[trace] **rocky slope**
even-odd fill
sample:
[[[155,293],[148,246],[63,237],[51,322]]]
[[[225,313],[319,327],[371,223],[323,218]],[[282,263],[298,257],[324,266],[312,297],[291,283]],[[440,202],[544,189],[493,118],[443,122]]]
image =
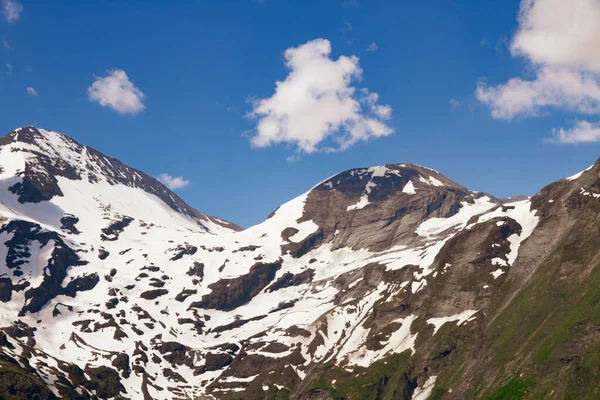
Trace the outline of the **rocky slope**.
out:
[[[503,201],[483,193],[472,192],[429,168],[406,164],[354,169],[332,177],[275,210],[263,223],[242,231],[237,226],[196,211],[154,179],[58,133],[27,127],[0,138],[0,259],[5,260],[0,273],[0,398],[239,399],[335,399],[598,398],[595,383],[600,377],[599,257],[600,240],[600,163],[571,178],[552,183],[531,199]]]

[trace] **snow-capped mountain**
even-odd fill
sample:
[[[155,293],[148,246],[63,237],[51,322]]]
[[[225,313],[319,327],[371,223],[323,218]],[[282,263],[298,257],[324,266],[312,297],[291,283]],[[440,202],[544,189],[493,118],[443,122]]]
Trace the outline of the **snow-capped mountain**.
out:
[[[598,234],[597,216],[600,209],[600,165],[546,187],[533,198],[504,202],[484,193],[473,192],[428,168],[404,163],[343,171],[276,209],[263,223],[244,230],[228,222],[197,212],[155,179],[58,133],[26,126],[0,138],[0,259],[4,260],[0,278],[0,373],[14,383],[0,390],[1,396],[20,395],[29,398],[226,399],[342,398],[407,399],[484,397],[506,388],[511,378],[524,382],[553,374],[533,368],[539,335],[559,331],[553,324],[541,332],[536,328],[554,321],[552,313],[534,300],[549,295],[541,285],[552,264],[558,271],[567,268],[556,255],[573,238]],[[583,238],[566,249],[583,257],[582,271],[598,253],[596,242]],[[548,318],[530,329],[522,320],[507,317],[507,310],[524,318]],[[532,354],[503,359],[513,345]],[[568,260],[571,269],[579,268],[576,261]],[[511,365],[507,371],[497,365]]]

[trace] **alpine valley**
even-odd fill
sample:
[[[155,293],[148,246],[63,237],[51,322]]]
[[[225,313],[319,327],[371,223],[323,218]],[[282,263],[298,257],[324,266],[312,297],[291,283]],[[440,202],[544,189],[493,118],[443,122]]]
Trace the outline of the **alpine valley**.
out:
[[[600,399],[600,206],[600,162],[575,176],[550,184],[533,197],[504,200],[463,187],[434,170],[408,163],[353,169],[328,178],[300,196],[280,206],[262,223],[244,230],[234,224],[196,211],[157,180],[56,132],[25,126],[0,139],[0,399],[453,399]]]

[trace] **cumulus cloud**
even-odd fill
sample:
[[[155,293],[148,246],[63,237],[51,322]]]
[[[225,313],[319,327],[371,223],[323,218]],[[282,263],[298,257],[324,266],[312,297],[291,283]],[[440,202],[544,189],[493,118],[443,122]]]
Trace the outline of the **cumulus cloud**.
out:
[[[95,81],[87,90],[89,100],[98,103],[104,107],[108,107],[121,114],[135,114],[144,110],[145,106],[143,103],[144,93],[131,82],[125,71],[116,69],[116,70],[107,71],[107,76],[103,77],[96,77]]]
[[[547,141],[555,143],[570,144],[592,142],[600,142],[600,122],[577,121],[571,128],[567,129],[562,128],[554,129],[552,132],[552,137]]]
[[[369,44],[369,45],[366,49],[366,51],[372,53],[378,50],[378,45],[374,42],[373,42]]]
[[[178,177],[173,177],[168,174],[164,173],[158,176],[157,179],[171,190],[174,190],[186,187],[192,182],[180,176]]]
[[[544,66],[538,70],[536,80],[526,80],[519,78],[512,78],[507,83],[497,86],[489,86],[483,80],[478,83],[476,91],[477,98],[490,107],[493,118],[510,120],[518,116],[532,116],[539,115],[543,109],[550,107],[559,108],[571,111],[588,114],[595,114],[600,112],[600,82],[597,75],[575,69],[560,68],[552,66]]]
[[[319,151],[329,152],[347,149],[356,142],[389,135],[395,131],[385,123],[391,117],[392,109],[389,105],[379,105],[378,93],[371,93],[365,88],[358,89],[353,85],[361,79],[362,73],[358,58],[354,56],[341,56],[336,60],[331,58],[331,43],[324,39],[316,39],[299,46],[287,49],[284,54],[285,64],[290,71],[285,80],[276,82],[275,92],[271,97],[252,100],[253,109],[248,115],[256,120],[256,127],[250,143],[255,147],[266,147],[276,144],[285,143],[294,147],[297,154],[304,153],[308,154]]]
[[[26,93],[31,96],[37,96],[37,91],[32,87],[27,87],[26,89]]]
[[[511,51],[514,55],[525,56],[535,63],[569,67],[580,67],[587,70],[600,71],[600,50],[598,46],[600,39],[600,3],[596,0],[523,0],[519,15],[519,28],[511,44]]]
[[[7,22],[13,23],[19,20],[20,14],[23,10],[23,6],[19,2],[15,0],[2,0],[2,13],[4,17]]]
[[[519,27],[510,44],[511,55],[527,60],[535,75],[534,79],[524,79],[516,76],[503,84],[490,86],[485,80],[479,80],[475,95],[483,103],[489,106],[493,117],[507,120],[522,116],[533,116],[542,114],[545,110],[552,108],[587,114],[600,114],[600,11],[600,2],[596,0],[522,0],[518,19]]]

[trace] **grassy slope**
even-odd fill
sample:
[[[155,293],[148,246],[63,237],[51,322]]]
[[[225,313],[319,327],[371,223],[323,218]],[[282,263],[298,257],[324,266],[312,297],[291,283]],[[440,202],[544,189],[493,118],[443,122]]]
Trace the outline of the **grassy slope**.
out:
[[[474,397],[496,399],[600,398],[600,335],[600,244],[600,223],[597,219],[587,225],[575,227],[537,270],[530,284],[522,290],[493,322],[488,329],[487,341],[493,356],[478,376],[478,388],[471,393]],[[491,376],[496,377],[490,382],[486,380]]]
[[[593,217],[581,220],[540,265],[529,282],[496,317],[483,335],[485,342],[481,349],[469,352],[462,352],[443,366],[436,382],[436,387],[430,399],[465,398],[448,390],[460,384],[468,385],[468,398],[497,400],[504,399],[600,399],[600,298],[600,219]],[[334,399],[404,399],[414,377],[413,373],[425,364],[431,364],[435,354],[455,343],[460,347],[466,344],[457,342],[456,336],[467,333],[462,330],[448,329],[429,339],[428,354],[421,352],[409,359],[407,354],[390,357],[375,364],[366,370],[359,370],[352,374],[334,367],[328,368],[314,385],[312,389],[326,391]],[[478,335],[474,329],[469,334]],[[474,362],[476,367],[468,368]]]

